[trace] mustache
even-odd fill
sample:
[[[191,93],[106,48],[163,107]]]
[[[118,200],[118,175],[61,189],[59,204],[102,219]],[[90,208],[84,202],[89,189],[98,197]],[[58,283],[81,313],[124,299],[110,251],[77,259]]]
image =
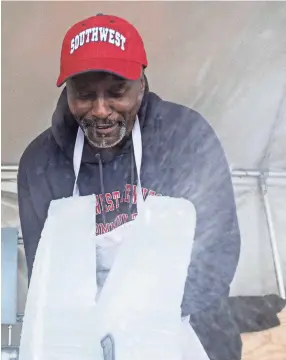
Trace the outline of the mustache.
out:
[[[81,125],[81,126],[85,128],[85,129],[95,127],[104,125],[109,126],[116,125],[114,124],[118,123],[122,126],[124,126],[126,123],[125,119],[113,119],[106,117],[108,118],[93,118],[89,119],[85,118],[78,119],[78,121]]]

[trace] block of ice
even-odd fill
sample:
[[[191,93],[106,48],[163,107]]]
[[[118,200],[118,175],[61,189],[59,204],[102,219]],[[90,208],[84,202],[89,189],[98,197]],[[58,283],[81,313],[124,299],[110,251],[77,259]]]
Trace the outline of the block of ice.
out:
[[[69,198],[53,201],[50,206],[48,216],[42,233],[34,263],[34,267],[27,298],[20,345],[19,360],[94,360],[100,345],[94,342],[93,330],[96,324],[95,313],[96,278],[95,245],[95,196]]]
[[[115,260],[104,285],[97,303],[96,314],[97,324],[95,336],[96,341],[100,342],[106,335],[111,334],[114,342],[115,360],[156,360],[160,359],[177,360],[187,359],[204,360],[208,359],[201,345],[194,332],[186,321],[182,321],[180,305],[182,301],[193,242],[196,222],[195,210],[192,204],[186,200],[166,197],[148,197],[146,203],[145,216],[140,215],[126,233],[124,241],[118,251]]]
[[[95,211],[95,196],[86,196],[58,200],[51,203],[47,219],[42,233],[35,260],[34,267],[27,299],[20,346],[19,360],[103,360],[110,355],[110,339],[105,336],[111,334],[114,341],[115,360],[206,360],[207,358],[196,336],[187,321],[182,321],[180,308],[190,259],[196,221],[194,206],[186,200],[161,197],[148,197],[144,213],[125,227],[120,227],[118,238],[120,244],[115,251],[101,251],[100,256],[107,256],[103,262],[107,267],[112,264],[111,270],[96,304],[96,244],[94,215]],[[103,247],[105,238],[101,238]],[[123,235],[124,241],[119,240]],[[112,259],[108,258],[111,253]]]

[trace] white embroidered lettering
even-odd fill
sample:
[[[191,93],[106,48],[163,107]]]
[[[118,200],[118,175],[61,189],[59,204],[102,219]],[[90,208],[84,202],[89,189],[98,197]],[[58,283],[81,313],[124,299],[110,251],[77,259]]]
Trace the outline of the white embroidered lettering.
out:
[[[77,50],[79,46],[79,35],[76,35],[75,40],[75,50]]]
[[[83,46],[85,41],[85,31],[83,31],[79,34],[80,40],[80,45],[78,46]]]
[[[124,47],[126,40],[126,39],[121,33],[121,49],[124,50],[125,50],[125,45]]]
[[[86,36],[86,43],[89,43],[90,41],[90,35],[92,31],[92,29],[90,28],[85,30]]]
[[[119,48],[123,51],[125,51],[126,45],[126,37],[117,31],[113,29],[108,28],[104,27],[95,27],[93,28],[89,28],[84,30],[79,33],[73,38],[71,39],[70,48],[70,54],[73,54],[78,48],[83,46],[88,43],[93,42],[107,42]]]
[[[92,37],[91,41],[93,42],[97,42],[98,40],[98,28],[96,27],[97,28],[92,28]]]
[[[71,41],[71,47],[70,54],[72,54],[74,52],[75,48],[75,43],[74,45],[75,41],[75,39],[74,37]]]
[[[120,47],[120,43],[121,39],[120,41],[121,34],[119,32],[115,32],[115,45],[118,47]]]
[[[108,28],[100,27],[99,26],[100,37],[100,41],[105,42],[107,41],[107,37],[109,29]]]
[[[114,37],[115,31],[111,29],[109,29],[109,39],[108,40],[110,44],[114,44],[115,42]]]

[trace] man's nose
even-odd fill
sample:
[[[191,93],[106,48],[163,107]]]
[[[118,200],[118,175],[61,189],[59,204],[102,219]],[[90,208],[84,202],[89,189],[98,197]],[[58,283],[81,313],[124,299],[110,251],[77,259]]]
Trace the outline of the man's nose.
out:
[[[95,101],[94,99],[92,110],[92,115],[97,118],[102,119],[104,119],[108,117],[112,112],[112,110],[111,110],[107,100],[103,97],[98,97]]]

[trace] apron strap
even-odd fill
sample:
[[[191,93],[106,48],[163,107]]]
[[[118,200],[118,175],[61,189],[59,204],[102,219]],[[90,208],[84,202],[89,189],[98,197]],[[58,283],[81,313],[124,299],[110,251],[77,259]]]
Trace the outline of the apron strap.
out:
[[[141,184],[141,173],[142,151],[142,140],[140,126],[139,121],[137,116],[135,122],[132,132],[132,136],[134,151],[135,162],[137,171],[137,185],[136,189],[137,201],[137,212],[141,214],[144,210],[144,202],[142,189]]]
[[[73,164],[75,176],[75,181],[73,191],[73,196],[79,196],[79,191],[77,183],[80,168],[82,156],[84,145],[84,134],[81,128],[79,126],[78,128],[77,135],[74,149],[73,160]]]
[[[138,213],[143,211],[144,200],[141,185],[140,175],[141,175],[142,150],[142,140],[140,126],[139,121],[137,115],[135,122],[132,132],[132,137],[134,149],[135,163],[137,171],[137,187],[136,191],[137,199],[137,211]],[[73,196],[80,196],[79,191],[77,183],[81,162],[84,145],[84,134],[81,128],[79,126],[75,143],[73,159],[73,164],[75,176],[75,180],[73,192]]]

